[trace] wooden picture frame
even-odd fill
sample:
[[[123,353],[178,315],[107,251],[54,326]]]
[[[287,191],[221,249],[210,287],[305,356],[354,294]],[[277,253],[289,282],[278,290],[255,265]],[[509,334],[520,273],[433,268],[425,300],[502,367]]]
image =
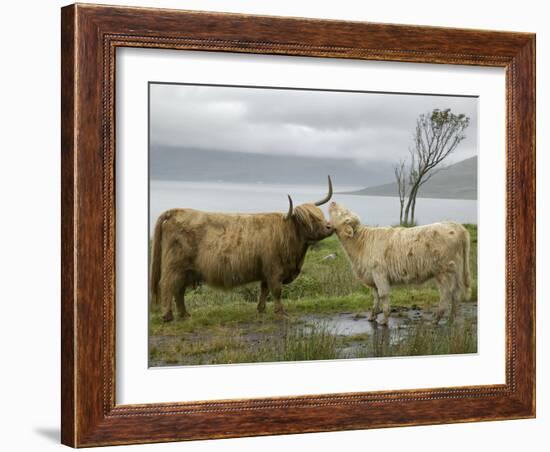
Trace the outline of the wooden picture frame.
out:
[[[535,417],[535,38],[534,34],[275,17],[75,4],[62,8],[62,343],[61,354],[62,416],[62,443],[75,447],[187,440],[491,420]],[[136,47],[356,59],[503,67],[506,71],[506,384],[499,385],[332,394],[309,396],[135,405],[115,404],[115,123],[115,50],[119,47]]]

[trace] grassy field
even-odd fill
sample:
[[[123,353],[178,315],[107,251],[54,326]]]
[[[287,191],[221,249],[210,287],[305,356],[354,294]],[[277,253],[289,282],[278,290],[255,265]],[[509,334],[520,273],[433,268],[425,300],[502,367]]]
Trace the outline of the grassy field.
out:
[[[309,249],[300,277],[283,288],[283,300],[289,319],[282,320],[273,314],[272,304],[268,298],[267,312],[261,316],[256,309],[260,283],[245,286],[226,292],[202,286],[186,293],[186,304],[191,317],[185,320],[177,320],[166,324],[161,321],[159,305],[152,306],[150,314],[149,365],[187,365],[305,360],[464,353],[477,352],[477,243],[477,225],[466,225],[471,237],[471,254],[472,288],[471,305],[462,309],[463,315],[451,326],[433,326],[427,320],[431,311],[438,304],[439,295],[434,285],[429,283],[418,287],[401,287],[393,289],[391,295],[395,328],[371,328],[364,315],[372,306],[372,297],[369,290],[361,286],[354,277],[347,259],[335,235]],[[338,321],[344,314],[362,323],[369,331],[344,335],[338,328]]]

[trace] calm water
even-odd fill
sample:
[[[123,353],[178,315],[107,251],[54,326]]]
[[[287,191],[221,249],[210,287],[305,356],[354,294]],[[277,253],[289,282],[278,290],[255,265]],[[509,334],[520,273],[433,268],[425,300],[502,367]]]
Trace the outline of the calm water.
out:
[[[288,209],[287,193],[291,195],[295,205],[306,202],[313,202],[325,196],[328,186],[247,184],[167,181],[150,180],[150,228],[151,234],[156,220],[162,212],[171,208],[193,208],[207,211],[224,212],[241,212],[246,213],[279,211],[285,213]],[[359,215],[363,223],[382,226],[393,225],[399,222],[399,198],[335,194],[332,199],[348,207]],[[451,220],[463,223],[477,223],[477,202],[472,200],[426,199],[417,199],[417,223],[424,224],[445,220]],[[363,187],[352,187],[338,186],[336,191],[352,191]],[[321,207],[328,217],[327,205]]]

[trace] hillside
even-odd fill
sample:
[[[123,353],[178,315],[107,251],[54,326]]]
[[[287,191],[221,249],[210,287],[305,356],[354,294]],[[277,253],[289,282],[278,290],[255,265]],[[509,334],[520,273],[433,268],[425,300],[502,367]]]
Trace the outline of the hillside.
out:
[[[364,186],[366,180],[379,185],[390,179],[393,172],[391,163],[384,161],[374,161],[362,166],[352,159],[316,158],[287,155],[275,155],[203,149],[178,148],[163,146],[151,146],[150,160],[150,178],[158,180],[213,181],[245,183],[300,184],[323,185],[326,180],[326,175],[330,174],[335,184],[359,187]]]
[[[459,162],[442,169],[431,178],[420,190],[418,196],[420,198],[470,199],[473,200],[477,199],[477,156]],[[369,196],[386,196],[397,197],[397,186],[395,182],[385,184],[374,186],[351,192],[347,192],[346,194]]]

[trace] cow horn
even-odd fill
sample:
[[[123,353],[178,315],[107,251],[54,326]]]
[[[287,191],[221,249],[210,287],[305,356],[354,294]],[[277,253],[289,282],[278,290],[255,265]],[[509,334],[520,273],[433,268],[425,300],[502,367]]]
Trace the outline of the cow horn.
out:
[[[293,202],[291,197],[289,196],[291,195],[286,195],[288,196],[289,204],[289,208],[288,212],[286,216],[287,221],[288,220],[292,217],[293,213]]]
[[[333,192],[332,182],[331,179],[330,174],[328,177],[328,184],[329,190],[327,196],[321,200],[314,203],[317,206],[323,205],[331,199]]]

